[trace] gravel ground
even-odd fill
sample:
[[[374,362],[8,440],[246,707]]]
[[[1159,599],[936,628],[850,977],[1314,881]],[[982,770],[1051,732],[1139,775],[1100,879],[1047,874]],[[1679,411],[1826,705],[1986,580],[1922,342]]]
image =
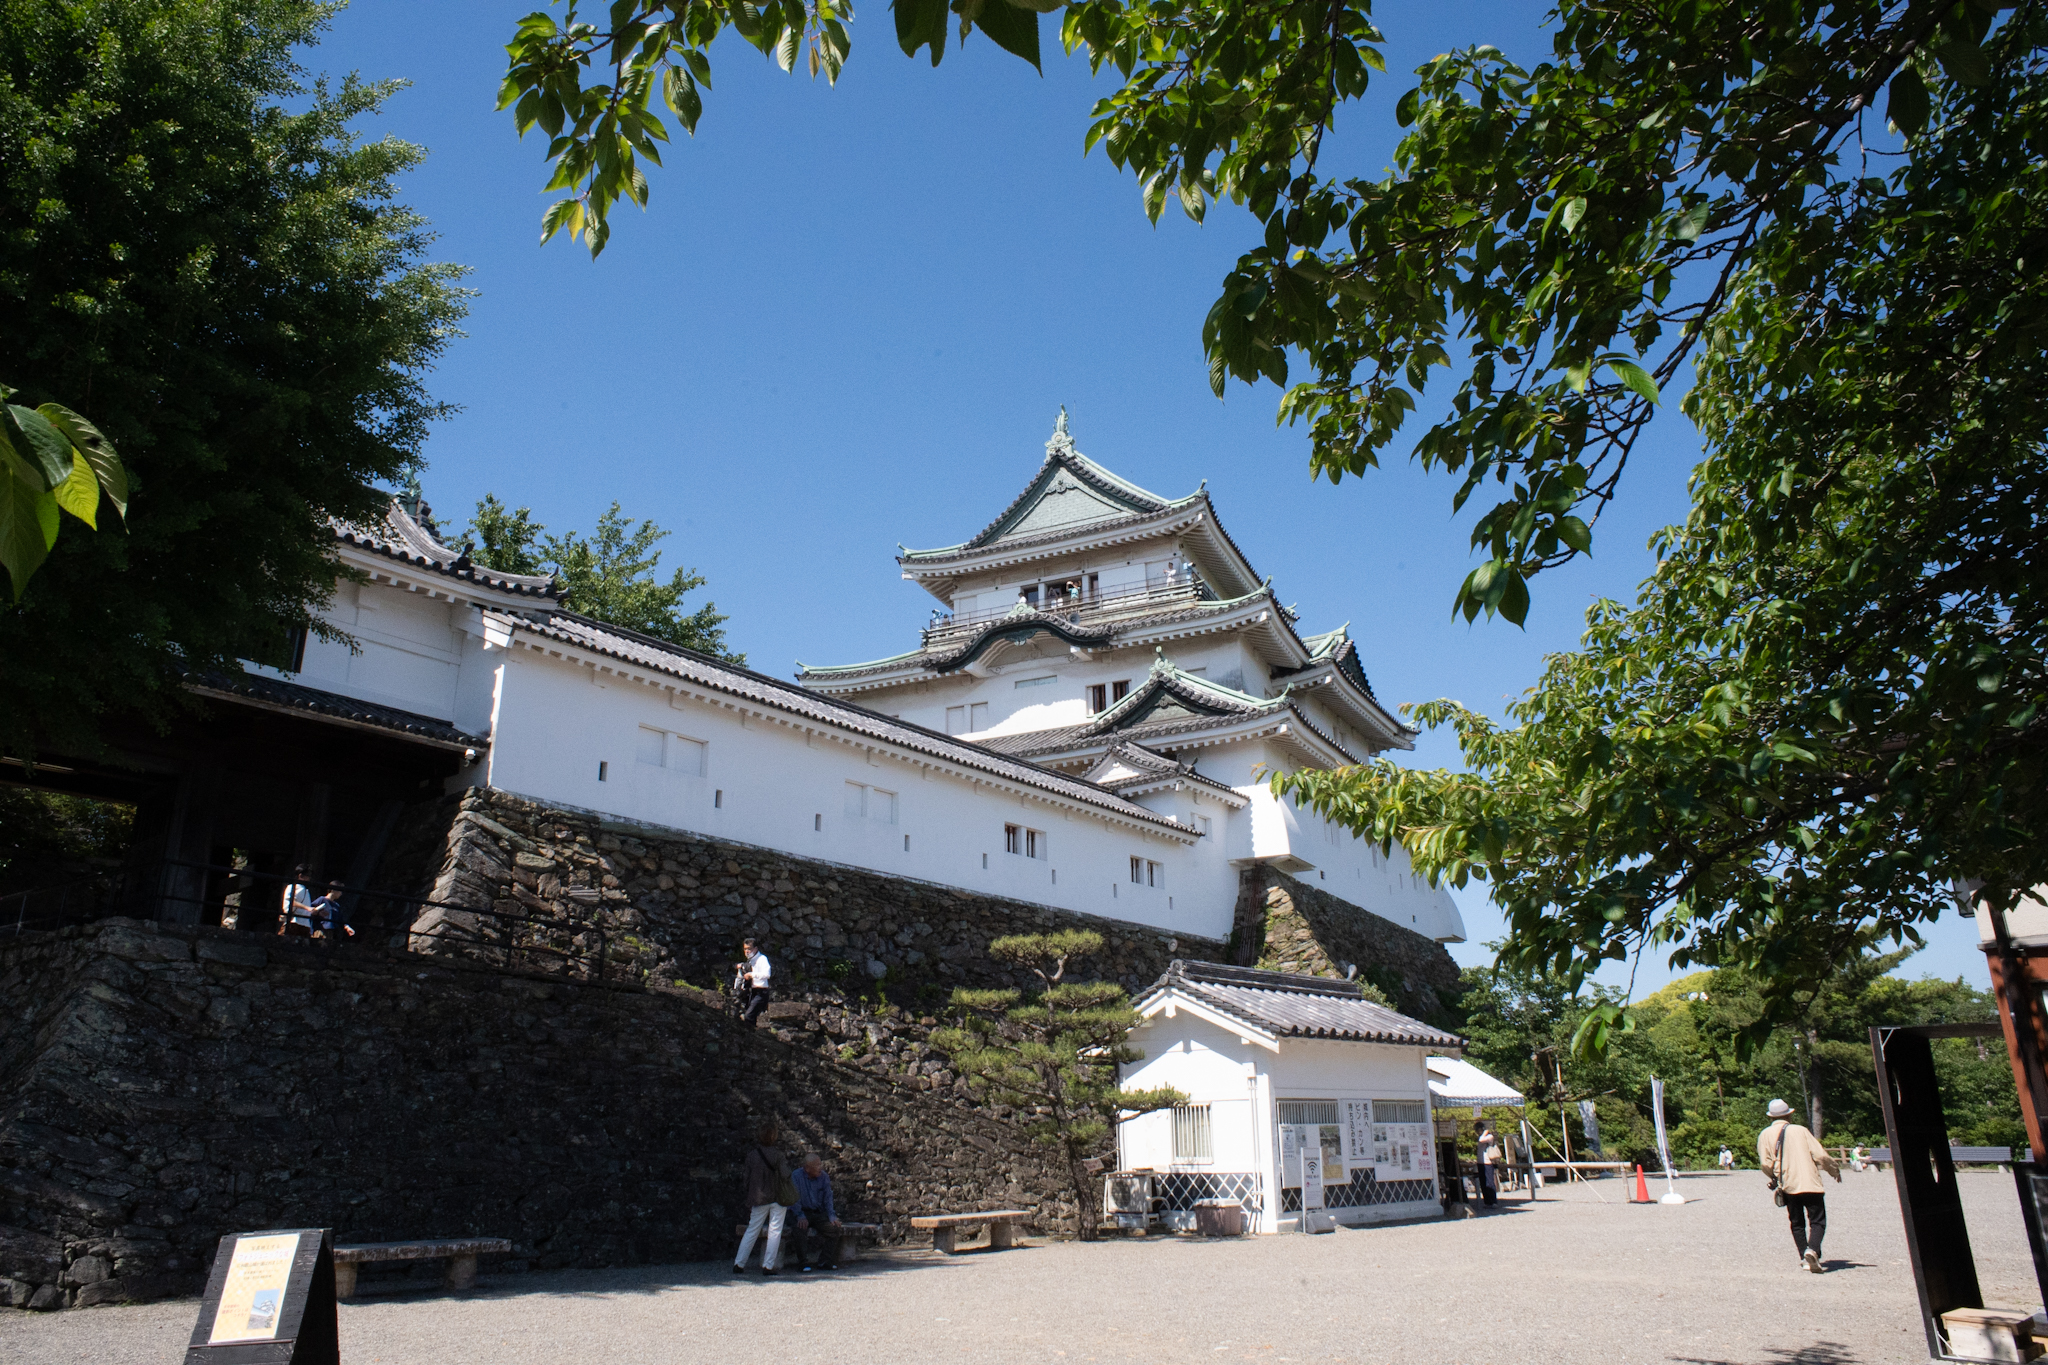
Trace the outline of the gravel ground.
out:
[[[831,1275],[733,1278],[726,1263],[489,1277],[468,1295],[413,1293],[341,1306],[342,1358],[350,1365],[482,1365],[598,1361],[619,1365],[770,1360],[799,1365],[848,1365],[940,1359],[974,1362],[1392,1361],[1736,1365],[1836,1365],[1927,1360],[1891,1176],[1853,1173],[1829,1189],[1828,1274],[1800,1270],[1783,1220],[1755,1172],[1683,1178],[1686,1207],[1629,1207],[1620,1181],[1547,1189],[1538,1204],[1509,1194],[1496,1213],[1467,1220],[1233,1241],[1125,1238],[1095,1245],[1031,1243],[1007,1253],[894,1252]],[[35,1315],[0,1310],[0,1361],[25,1365],[167,1365],[180,1359],[197,1314],[195,1301]],[[1979,1273],[1990,1302],[2034,1306],[2038,1298],[2010,1176],[1976,1171],[1961,1177]]]

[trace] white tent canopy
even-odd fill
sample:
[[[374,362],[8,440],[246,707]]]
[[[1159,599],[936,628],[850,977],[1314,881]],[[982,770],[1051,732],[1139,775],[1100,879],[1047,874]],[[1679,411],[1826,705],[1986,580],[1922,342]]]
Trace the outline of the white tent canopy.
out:
[[[1523,1095],[1468,1062],[1447,1057],[1431,1056],[1426,1059],[1429,1087],[1434,1108],[1450,1108],[1472,1106],[1523,1106],[1525,1102]]]

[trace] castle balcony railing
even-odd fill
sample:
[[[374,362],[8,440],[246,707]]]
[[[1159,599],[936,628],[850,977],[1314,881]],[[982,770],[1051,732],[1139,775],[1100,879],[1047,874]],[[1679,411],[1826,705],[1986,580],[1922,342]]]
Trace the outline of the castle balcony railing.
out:
[[[1219,600],[1215,592],[1197,577],[1184,573],[1174,578],[1118,589],[1070,594],[1053,601],[1034,603],[1021,598],[1007,606],[953,613],[936,612],[922,634],[923,646],[928,649],[954,643],[990,623],[1012,617],[1046,616],[1076,625],[1091,625]]]

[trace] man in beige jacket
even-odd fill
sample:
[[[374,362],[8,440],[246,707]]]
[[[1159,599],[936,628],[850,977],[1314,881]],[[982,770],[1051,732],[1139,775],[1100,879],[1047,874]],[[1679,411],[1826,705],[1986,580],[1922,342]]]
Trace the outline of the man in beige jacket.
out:
[[[1773,1099],[1767,1108],[1767,1116],[1774,1120],[1758,1137],[1759,1162],[1774,1189],[1784,1190],[1792,1236],[1803,1264],[1812,1273],[1821,1273],[1821,1247],[1826,1228],[1825,1198],[1820,1174],[1824,1171],[1841,1181],[1839,1166],[1807,1128],[1791,1121],[1792,1109],[1783,1099]]]

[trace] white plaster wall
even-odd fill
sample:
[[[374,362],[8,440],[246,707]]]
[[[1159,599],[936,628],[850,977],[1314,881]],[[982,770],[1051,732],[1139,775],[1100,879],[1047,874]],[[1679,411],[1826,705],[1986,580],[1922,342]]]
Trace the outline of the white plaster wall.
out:
[[[1138,1089],[1170,1085],[1188,1095],[1190,1104],[1211,1104],[1212,1161],[1174,1162],[1172,1148],[1172,1117],[1169,1111],[1159,1111],[1122,1124],[1119,1133],[1119,1160],[1125,1169],[1143,1168],[1223,1172],[1263,1170],[1264,1150],[1259,1140],[1260,1118],[1255,1107],[1258,1047],[1202,1019],[1182,1011],[1172,1020],[1159,1014],[1132,1032],[1131,1044],[1146,1055],[1142,1061],[1126,1064],[1123,1074],[1125,1088]]]
[[[300,671],[291,675],[272,668],[249,665],[249,671],[443,720],[454,719],[468,608],[389,585],[342,582],[323,618],[355,638],[361,651],[352,653],[347,645],[308,637]]]
[[[1207,937],[1228,937],[1235,897],[1235,875],[1209,850],[951,774],[766,721],[525,649],[491,652],[502,661],[488,783],[529,797],[873,870]],[[635,757],[642,725],[704,743],[702,774],[642,764]],[[1127,896],[1129,858],[1135,855],[1164,864],[1167,886],[1152,896]],[[1006,822],[1043,832],[1046,856],[1032,859],[1004,851]],[[871,795],[869,815],[849,814],[848,783],[895,794],[895,819],[885,819]]]

